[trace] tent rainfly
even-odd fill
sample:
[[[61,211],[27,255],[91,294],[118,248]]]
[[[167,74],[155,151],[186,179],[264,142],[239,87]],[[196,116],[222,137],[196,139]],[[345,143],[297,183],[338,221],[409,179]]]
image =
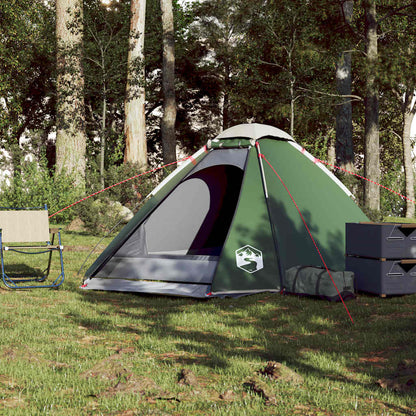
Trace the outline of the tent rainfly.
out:
[[[302,265],[322,266],[322,261],[303,221],[303,217],[328,267],[333,270],[345,270],[345,222],[367,221],[366,217],[354,202],[351,194],[338,179],[283,131],[270,126],[258,124],[244,124],[228,128],[174,171],[150,194],[147,202],[115,238],[86,272],[83,289],[137,292],[203,298],[213,296],[238,296],[267,291],[281,291],[283,274],[292,267]]]

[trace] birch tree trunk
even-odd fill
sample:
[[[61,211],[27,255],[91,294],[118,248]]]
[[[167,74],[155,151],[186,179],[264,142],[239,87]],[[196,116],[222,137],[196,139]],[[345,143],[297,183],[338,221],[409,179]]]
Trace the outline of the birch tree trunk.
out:
[[[176,111],[175,86],[175,59],[174,24],[173,17],[172,0],[160,0],[162,15],[163,39],[163,69],[162,78],[164,99],[163,104],[163,116],[161,124],[163,159],[165,164],[176,161],[176,142],[175,133]]]
[[[126,144],[124,158],[124,163],[133,163],[138,165],[140,170],[145,170],[147,166],[147,151],[146,134],[145,111],[145,89],[144,85],[145,79],[144,56],[144,40],[146,0],[131,0],[131,11],[130,32],[128,62],[128,74],[126,87],[125,110],[125,120],[124,129]]]
[[[416,105],[414,101],[414,90],[409,88],[406,92],[403,107],[403,157],[405,177],[405,189],[407,198],[413,201],[415,200],[414,179],[414,174],[412,153],[411,132],[411,127],[416,111]],[[413,218],[415,215],[415,206],[413,202],[406,200],[406,218]]]
[[[83,11],[83,0],[56,0],[56,7],[57,68],[57,119],[56,156],[56,175],[72,175],[77,186],[85,187],[85,165],[86,144],[85,121],[84,90],[84,79],[82,65]]]
[[[231,123],[230,116],[230,98],[229,94],[231,81],[231,74],[230,65],[226,61],[223,66],[224,66],[224,86],[222,112],[222,130],[225,130],[232,126],[229,124]]]
[[[350,171],[354,170],[354,157],[352,133],[352,104],[350,98],[343,98],[339,107],[336,118],[336,161],[339,166]],[[342,51],[337,65],[336,74],[336,79],[338,94],[342,96],[351,96],[352,75],[351,66],[351,52],[347,51]],[[353,16],[353,10],[354,0],[347,0],[342,3],[341,10],[343,19],[346,24],[350,24]]]
[[[290,80],[290,134],[292,138],[294,137],[295,119],[295,101],[296,103],[295,90],[296,78],[293,69],[293,59],[292,59],[295,47],[297,41],[296,36],[297,35],[296,30],[292,31],[291,41],[287,50],[288,73]],[[296,19],[294,16],[293,21],[293,26],[295,26]]]
[[[367,69],[365,107],[365,159],[364,163],[365,171],[365,176],[372,181],[380,183],[380,160],[379,137],[379,115],[378,88],[376,84],[376,79],[378,52],[376,0],[367,0],[365,3],[365,24]],[[372,210],[380,210],[380,188],[375,183],[366,181],[364,191],[364,203],[366,207]]]
[[[100,178],[101,188],[104,189],[105,187],[105,157],[106,137],[107,133],[106,126],[107,102],[105,81],[103,84],[103,99],[102,106],[103,106],[102,110],[101,131],[100,154]]]

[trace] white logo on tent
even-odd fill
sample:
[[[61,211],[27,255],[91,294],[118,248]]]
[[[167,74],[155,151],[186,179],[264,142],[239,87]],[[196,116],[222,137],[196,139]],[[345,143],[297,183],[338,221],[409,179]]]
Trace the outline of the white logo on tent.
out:
[[[236,250],[236,263],[238,267],[249,273],[253,273],[263,268],[263,257],[261,251],[249,245],[246,245]]]

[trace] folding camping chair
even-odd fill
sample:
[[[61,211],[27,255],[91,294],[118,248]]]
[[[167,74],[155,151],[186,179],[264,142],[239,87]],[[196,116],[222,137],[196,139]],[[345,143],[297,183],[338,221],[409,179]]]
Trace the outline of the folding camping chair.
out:
[[[44,207],[32,208],[6,208],[0,207],[0,239],[1,269],[3,281],[6,286],[12,289],[47,288],[56,288],[60,286],[64,280],[64,272],[61,237],[59,229],[49,229],[49,218],[46,204]],[[13,252],[28,255],[49,253],[47,265],[46,269],[31,267],[30,273],[20,269],[28,268],[27,261],[25,265],[14,265],[14,271],[9,264],[5,267],[5,258],[10,258],[13,254],[6,255],[6,252]],[[59,251],[61,270],[59,275],[51,284],[45,283],[50,271],[53,251]],[[54,244],[56,233],[58,236],[58,245]],[[15,258],[21,256],[12,256]]]

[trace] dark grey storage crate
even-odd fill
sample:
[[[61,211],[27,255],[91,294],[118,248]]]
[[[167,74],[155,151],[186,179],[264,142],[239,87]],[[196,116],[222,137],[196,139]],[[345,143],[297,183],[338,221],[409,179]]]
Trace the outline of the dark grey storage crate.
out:
[[[358,256],[375,258],[396,259],[412,259],[416,258],[416,224],[373,223],[346,223],[346,255]]]
[[[399,295],[416,293],[416,260],[384,260],[346,256],[346,270],[354,272],[356,290],[381,295]]]

